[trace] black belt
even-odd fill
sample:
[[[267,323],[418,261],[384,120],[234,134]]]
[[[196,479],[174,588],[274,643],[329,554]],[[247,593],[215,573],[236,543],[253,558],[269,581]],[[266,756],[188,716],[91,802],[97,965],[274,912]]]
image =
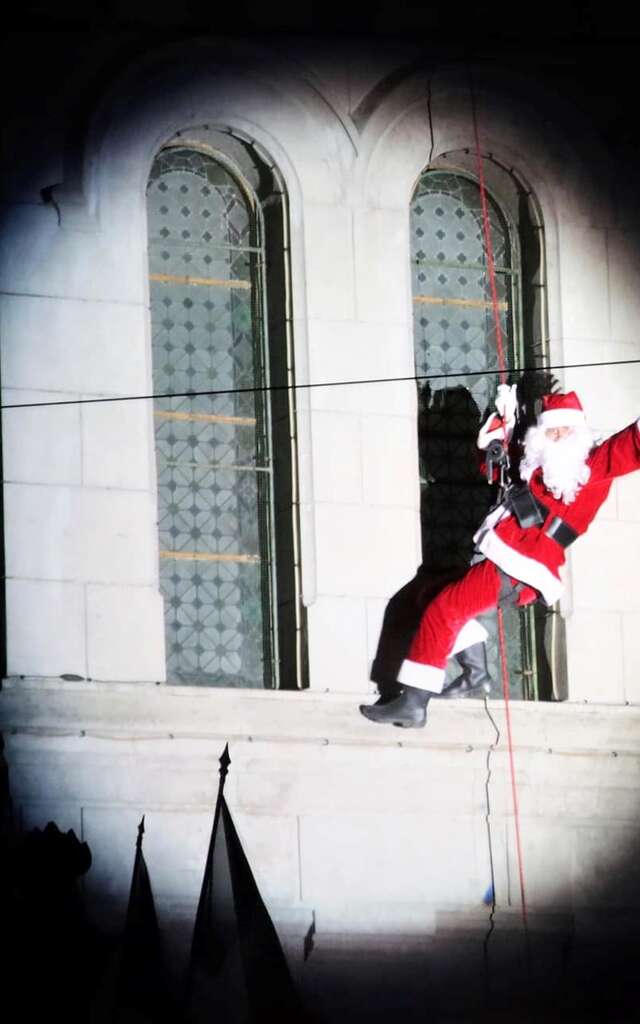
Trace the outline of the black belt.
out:
[[[509,487],[505,495],[504,500],[506,507],[515,517],[522,528],[528,528],[534,526],[542,526],[549,513],[549,509],[537,500],[526,483]]]
[[[564,548],[568,547],[578,538],[579,534],[567,523],[556,515],[545,527],[544,533]]]
[[[526,529],[536,526],[540,527],[547,519],[550,513],[549,508],[532,494],[527,484],[509,488],[505,496],[505,504],[508,509],[516,518],[520,526]],[[556,515],[544,528],[543,533],[565,549],[576,540],[579,535],[572,527]]]

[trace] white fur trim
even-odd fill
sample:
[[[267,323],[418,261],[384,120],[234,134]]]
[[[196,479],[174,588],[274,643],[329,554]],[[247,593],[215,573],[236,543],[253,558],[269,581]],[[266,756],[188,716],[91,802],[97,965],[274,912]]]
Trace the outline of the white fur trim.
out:
[[[562,582],[541,562],[525,555],[512,548],[498,537],[494,530],[490,529],[483,534],[477,543],[479,550],[490,560],[506,573],[514,578],[527,584],[540,592],[548,605],[555,603],[563,593],[564,588]]]
[[[494,440],[504,441],[504,432],[501,428],[492,431],[482,432],[478,435],[477,442],[477,447],[481,450],[486,450],[491,442]]]
[[[445,670],[437,667],[405,659],[402,664],[398,677],[398,682],[414,688],[438,694],[442,692],[445,676]]]
[[[513,418],[503,422],[500,417],[493,413],[480,429],[477,440],[477,447],[484,451],[494,439],[509,443],[515,424],[515,419]]]
[[[565,426],[572,427],[586,426],[586,418],[583,411],[580,410],[567,408],[568,409],[555,409],[543,412],[538,416],[537,420],[538,426],[542,426],[546,429]]]
[[[488,513],[473,537],[474,543],[478,544],[487,531],[494,527],[500,521],[510,518],[511,514],[503,503]]]
[[[462,627],[457,636],[451,654],[455,654],[477,643],[484,642],[488,639],[488,631],[475,619],[471,619]]]

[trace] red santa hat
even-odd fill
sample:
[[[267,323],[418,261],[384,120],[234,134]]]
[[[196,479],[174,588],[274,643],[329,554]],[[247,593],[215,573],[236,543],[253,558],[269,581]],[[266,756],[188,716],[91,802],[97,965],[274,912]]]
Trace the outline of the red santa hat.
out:
[[[542,397],[542,409],[537,419],[538,425],[546,428],[586,426],[586,418],[579,399],[575,392],[552,394]]]

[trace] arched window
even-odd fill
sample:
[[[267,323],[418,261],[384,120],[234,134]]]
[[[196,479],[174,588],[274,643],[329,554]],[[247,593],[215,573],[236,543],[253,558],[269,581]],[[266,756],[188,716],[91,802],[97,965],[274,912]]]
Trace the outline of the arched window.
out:
[[[286,305],[283,194],[276,180],[248,146],[220,133],[208,133],[206,148],[177,142],[164,148],[155,159],[148,184],[149,259],[154,393],[174,396],[154,400],[161,588],[165,604],[168,682],[231,687],[297,687],[301,680],[299,635],[301,630],[296,568],[291,393],[283,386],[270,391],[270,385],[287,385],[292,369]],[[221,137],[227,153],[210,144],[213,135]],[[270,217],[273,231],[264,228]]]
[[[418,380],[423,565],[427,576],[447,581],[469,565],[473,534],[488,510],[493,493],[479,472],[476,444],[478,427],[492,406],[498,379],[494,371],[498,369],[494,315],[487,268],[479,186],[461,157],[462,168],[451,169],[452,154],[421,175],[411,203],[412,274],[416,376],[455,374],[453,379]],[[488,198],[499,307],[506,359],[510,370],[544,363],[542,287],[541,229],[529,195],[515,179],[494,166],[487,174],[495,186]],[[505,614],[512,696],[536,698],[550,687],[539,611],[506,609]],[[488,650],[498,680],[495,615],[484,620],[492,638]],[[501,201],[496,200],[496,190],[502,187]]]

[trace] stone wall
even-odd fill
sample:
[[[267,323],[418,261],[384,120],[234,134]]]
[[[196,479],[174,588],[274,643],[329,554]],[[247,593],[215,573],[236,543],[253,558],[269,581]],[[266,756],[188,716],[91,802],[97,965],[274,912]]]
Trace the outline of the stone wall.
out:
[[[174,977],[184,968],[203,871],[218,783],[218,759],[227,741],[232,758],[225,793],[250,864],[284,943],[294,972],[308,995],[316,991],[330,1017],[370,984],[381,984],[376,962],[393,963],[401,974],[420,961],[419,987],[425,980],[453,1005],[470,1005],[484,997],[485,969],[483,950],[491,925],[490,886],[494,884],[496,904],[490,963],[492,982],[503,999],[528,983],[504,705],[491,701],[491,720],[478,702],[432,702],[427,730],[412,733],[373,727],[358,715],[355,696],[186,691],[177,687],[26,680],[6,685],[1,705],[14,805],[24,828],[41,827],[53,818],[62,830],[71,828],[89,844],[94,859],[84,890],[93,919],[113,934],[123,927],[138,821],[145,814],[144,850]],[[612,986],[637,935],[640,883],[637,828],[640,760],[637,743],[640,713],[636,707],[512,704],[516,775],[529,932],[539,984],[548,996],[578,977],[584,996],[601,976],[583,977],[590,950],[604,947],[614,959]],[[465,991],[456,989],[454,965],[468,981]],[[332,987],[345,970],[340,997]],[[314,947],[305,961],[305,940]]]
[[[490,849],[493,856],[502,965],[523,956],[503,703],[491,701],[501,739],[477,702],[434,703],[424,734],[378,729],[358,716],[357,701],[373,693],[369,672],[387,599],[413,576],[420,559],[415,383],[409,380],[372,384],[357,381],[411,377],[413,370],[408,208],[413,187],[430,154],[426,73],[411,68],[413,48],[334,56],[302,48],[294,61],[254,43],[204,41],[193,52],[170,46],[132,65],[104,91],[81,137],[48,161],[64,177],[43,205],[38,190],[53,183],[13,174],[7,187],[0,254],[3,404],[63,401],[71,405],[3,410],[8,667],[0,702],[13,797],[25,829],[53,820],[87,840],[95,857],[86,892],[105,927],[121,927],[139,817],[147,814],[145,847],[162,923],[171,936],[179,974],[200,883],[222,748],[229,740],[232,760],[227,796],[254,872],[306,988],[322,1002],[325,980],[362,958],[365,989],[376,957],[390,957],[400,973],[423,954],[476,965],[472,990],[482,986],[482,948],[489,924]],[[291,231],[291,275],[296,366],[299,384],[356,383],[301,392],[298,406],[302,587],[308,618],[310,690],[295,694],[167,687],[164,683],[163,621],[158,584],[153,430],[148,402],[73,405],[73,400],[148,394],[151,390],[144,187],[155,152],[176,133],[206,126],[231,128],[276,164],[287,186]],[[558,973],[567,942],[599,932],[618,950],[638,910],[637,840],[638,778],[640,475],[618,482],[591,533],[571,553],[561,611],[567,624],[568,703],[513,707],[527,892],[532,922]],[[545,225],[549,346],[552,365],[631,359],[639,355],[638,240],[613,200],[614,170],[594,138],[555,97],[538,88],[536,108],[523,78],[477,71],[482,147],[530,185]],[[579,390],[592,426],[608,434],[638,416],[639,387],[633,366],[556,371],[564,386]],[[447,69],[430,76],[435,157],[473,145],[470,99],[464,79]],[[303,943],[314,923],[316,951],[303,963]],[[487,755],[491,769],[487,823]]]
[[[311,689],[365,692],[385,603],[413,574],[420,561],[415,387],[411,381],[331,387],[334,382],[410,377],[413,372],[408,217],[410,194],[430,152],[426,88],[431,87],[434,158],[473,144],[468,85],[452,71],[400,73],[410,54],[373,55],[366,75],[355,54],[349,75],[317,51],[295,64],[251,43],[225,50],[213,39],[185,64],[180,47],[168,47],[129,67],[102,95],[81,141],[66,156],[64,179],[45,206],[33,192],[25,202],[24,181],[9,187],[0,264],[3,402],[7,405],[146,394],[151,391],[144,186],[154,154],[177,131],[207,134],[202,125],[225,126],[252,140],[280,170],[288,191],[291,225],[291,275],[297,381],[329,386],[299,392],[298,413],[303,597],[308,610]],[[3,416],[9,674],[52,675],[71,672],[91,679],[152,681],[164,678],[162,607],[158,594],[153,441],[150,402],[6,409]],[[478,74],[479,114],[483,148],[529,183],[545,227],[550,358],[553,365],[633,358],[638,351],[635,238],[610,198],[613,180],[605,156],[583,128],[567,131],[570,113],[558,106],[551,122],[543,93],[533,111],[524,81]],[[617,485],[591,536],[571,553],[563,606],[568,632],[569,698],[612,701],[637,700],[636,600],[638,484],[634,477]],[[638,385],[625,367],[556,371],[561,383],[580,390],[592,425],[607,434],[637,415]],[[601,638],[596,657],[585,652],[595,628]]]

